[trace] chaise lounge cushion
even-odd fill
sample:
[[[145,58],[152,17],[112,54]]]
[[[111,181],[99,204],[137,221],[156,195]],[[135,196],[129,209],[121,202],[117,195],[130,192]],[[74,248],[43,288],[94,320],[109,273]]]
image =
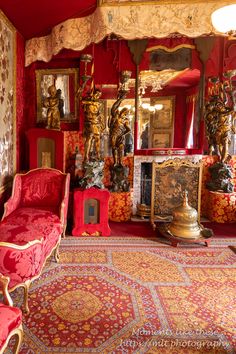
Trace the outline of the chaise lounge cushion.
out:
[[[64,187],[65,178],[63,174],[53,175],[50,170],[38,171],[40,170],[33,170],[30,174],[26,174],[22,176],[21,196],[20,205],[22,207],[43,207],[47,206],[48,208],[52,207],[57,209],[58,214],[58,209],[61,203],[62,197],[64,193]]]
[[[58,241],[58,236],[63,232],[63,227],[60,221],[59,216],[52,211],[45,208],[21,207],[14,211],[4,219],[1,223],[1,231],[0,242],[7,242],[22,246],[26,244],[30,241],[43,239],[49,241],[54,240],[54,236]]]
[[[12,331],[20,325],[22,321],[22,314],[20,309],[14,307],[10,307],[1,303],[0,304],[0,349],[1,349],[7,340],[10,333]]]
[[[24,283],[28,278],[32,278],[39,273],[45,261],[58,242],[58,236],[63,232],[63,227],[58,216],[46,208],[26,208],[18,208],[6,217],[1,223],[0,232],[0,243],[6,243],[6,247],[2,248],[1,251],[0,266],[1,272],[10,276],[10,288],[14,287],[18,283]],[[9,249],[15,246],[15,250]]]

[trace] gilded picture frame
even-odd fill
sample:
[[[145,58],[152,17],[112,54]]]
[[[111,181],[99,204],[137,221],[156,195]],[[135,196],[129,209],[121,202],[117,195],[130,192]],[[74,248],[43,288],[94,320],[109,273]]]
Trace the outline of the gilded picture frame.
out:
[[[44,105],[44,100],[49,97],[48,88],[52,85],[56,86],[57,92],[61,91],[60,92],[59,102],[62,103],[59,108],[61,115],[60,122],[73,123],[78,120],[78,98],[77,94],[78,88],[78,78],[79,72],[77,68],[68,68],[64,69],[40,69],[36,70],[36,77],[37,99],[37,123],[41,125],[46,125],[47,119],[47,109]]]
[[[150,114],[150,125],[151,141],[148,145],[152,148],[172,148],[174,143],[174,130],[175,108],[175,96],[166,96],[162,97],[151,97],[150,102],[151,106],[159,106],[160,109],[158,109],[154,112]]]
[[[97,0],[98,6],[117,6],[140,5],[155,4],[159,5],[166,4],[167,2],[167,0],[123,0]],[[178,4],[189,4],[189,0],[172,0],[171,3]],[[205,3],[204,1],[196,0],[192,0],[193,4],[194,3],[196,2]],[[213,1],[215,0],[211,0],[209,1]]]
[[[201,192],[202,170],[202,161],[194,162],[188,159],[174,158],[176,159],[169,159],[161,163],[155,162],[152,163],[152,181],[151,204],[151,223],[155,229],[155,220],[170,220],[173,210],[182,204],[183,198],[183,193],[186,189],[188,193],[189,205],[198,211],[198,217],[200,223],[200,212]]]
[[[13,177],[16,172],[16,31],[13,25],[9,21],[0,9],[0,35],[1,45],[0,68],[0,100],[1,104],[0,117],[0,153],[1,157],[0,170],[0,195],[9,187]]]

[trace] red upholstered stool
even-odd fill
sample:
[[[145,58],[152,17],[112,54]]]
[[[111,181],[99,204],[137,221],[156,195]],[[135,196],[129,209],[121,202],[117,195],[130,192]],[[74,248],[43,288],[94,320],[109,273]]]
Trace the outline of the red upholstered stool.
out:
[[[14,353],[18,353],[22,342],[23,337],[22,320],[22,315],[21,310],[11,305],[13,304],[7,289],[8,288],[9,278],[4,276],[0,273],[0,280],[1,290],[3,294],[6,304],[0,303],[0,354],[2,354],[6,348],[8,344],[10,339],[14,336],[17,338],[13,352]]]

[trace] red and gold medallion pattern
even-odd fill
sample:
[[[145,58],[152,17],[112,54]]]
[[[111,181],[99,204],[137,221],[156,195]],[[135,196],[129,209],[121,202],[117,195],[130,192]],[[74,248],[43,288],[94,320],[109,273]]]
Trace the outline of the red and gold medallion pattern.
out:
[[[207,217],[210,221],[214,221],[220,223],[235,222],[236,220],[236,168],[236,156],[233,156],[230,162],[231,167],[232,165],[233,177],[232,182],[234,185],[234,193],[229,193],[217,192],[209,191],[206,187],[206,183],[210,178],[209,170],[209,166],[213,165],[217,160],[217,156],[205,156],[203,159],[202,189],[201,198],[201,215]]]
[[[209,353],[220,354],[233,353],[236,344],[234,327],[235,321],[236,255],[226,244],[235,245],[236,239],[214,239],[210,248],[200,247],[192,248],[186,247],[172,248],[155,240],[136,238],[123,239],[110,237],[109,240],[95,238],[69,239],[63,240],[61,247],[61,264],[51,262],[40,278],[33,283],[30,292],[30,314],[24,317],[24,341],[20,354],[77,353],[130,354],[134,353],[187,354]],[[16,294],[15,301],[21,296]]]
[[[109,205],[109,220],[119,222],[129,221],[131,219],[132,211],[132,207],[131,192],[113,192],[110,194]]]

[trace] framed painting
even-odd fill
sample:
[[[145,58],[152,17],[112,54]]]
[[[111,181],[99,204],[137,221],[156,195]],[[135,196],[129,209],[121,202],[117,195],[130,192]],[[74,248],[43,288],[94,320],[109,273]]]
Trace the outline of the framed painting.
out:
[[[198,211],[199,222],[200,220],[200,210],[201,190],[202,168],[202,162],[194,162],[188,159],[174,158],[176,159],[169,159],[161,163],[153,162],[152,167],[152,182],[151,205],[151,223],[155,229],[155,220],[169,221],[171,219],[173,210],[179,206],[180,206],[183,200],[183,195],[184,191],[188,192],[189,205]]]
[[[171,134],[167,132],[162,132],[164,133],[158,132],[160,133],[154,133],[152,139],[152,147],[155,148],[167,148],[171,146],[172,145],[171,138]]]
[[[150,127],[151,137],[150,135],[151,140],[148,147],[155,148],[172,148],[173,146],[174,129],[175,107],[175,96],[165,96],[163,97],[154,97],[150,99],[151,106],[156,107],[155,111],[150,114]]]
[[[15,76],[16,78],[16,31],[15,29],[0,9],[0,39],[1,45],[0,68],[0,102],[1,106],[0,113],[0,154],[1,158],[0,167],[0,195],[8,186],[9,182],[11,182],[16,170],[16,130],[15,132],[16,109],[15,105],[16,87]]]

